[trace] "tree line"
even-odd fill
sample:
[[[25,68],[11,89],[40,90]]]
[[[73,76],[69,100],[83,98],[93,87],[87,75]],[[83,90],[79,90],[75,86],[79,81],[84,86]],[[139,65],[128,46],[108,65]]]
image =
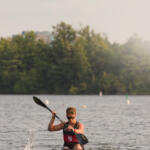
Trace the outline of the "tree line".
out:
[[[49,44],[41,40],[36,40],[36,36],[35,32],[28,32],[14,36],[10,38],[0,38],[0,94],[73,94],[98,94],[100,90],[105,94],[150,94],[150,43],[142,40],[137,36],[132,36],[125,44],[111,43],[106,36],[97,33],[88,26],[82,27],[78,30],[74,29],[71,25],[64,22],[61,22],[53,27],[52,33],[53,39]]]

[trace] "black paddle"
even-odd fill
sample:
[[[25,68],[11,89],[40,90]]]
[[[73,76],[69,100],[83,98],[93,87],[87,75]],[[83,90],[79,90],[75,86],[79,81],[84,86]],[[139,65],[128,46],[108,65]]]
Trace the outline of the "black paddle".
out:
[[[80,144],[83,145],[88,143],[88,140],[86,136],[82,134],[76,134],[74,131],[74,133],[76,136]],[[33,99],[35,103],[47,109],[48,110],[52,113],[53,111],[44,103],[38,98],[34,96],[33,95]],[[56,114],[56,117],[60,122],[65,123],[59,118]]]
[[[51,112],[52,114],[53,111],[43,102],[38,98],[34,96],[33,95],[33,99],[35,103],[45,108]],[[63,122],[56,114],[56,117],[59,121],[63,123]]]

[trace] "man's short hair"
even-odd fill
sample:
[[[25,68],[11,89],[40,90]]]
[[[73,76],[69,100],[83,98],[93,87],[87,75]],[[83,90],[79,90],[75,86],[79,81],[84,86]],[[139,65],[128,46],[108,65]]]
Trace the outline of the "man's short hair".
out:
[[[68,107],[66,110],[66,114],[76,114],[76,108],[72,107]]]

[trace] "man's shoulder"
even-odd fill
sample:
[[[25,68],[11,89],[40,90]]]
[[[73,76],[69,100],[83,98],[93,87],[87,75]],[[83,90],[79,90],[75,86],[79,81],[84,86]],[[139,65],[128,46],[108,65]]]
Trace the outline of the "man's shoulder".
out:
[[[77,125],[80,126],[85,126],[80,122],[78,120]]]

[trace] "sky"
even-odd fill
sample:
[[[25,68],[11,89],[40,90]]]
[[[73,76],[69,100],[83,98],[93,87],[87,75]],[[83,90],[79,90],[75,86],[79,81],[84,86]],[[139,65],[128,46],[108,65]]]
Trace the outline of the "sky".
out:
[[[127,41],[132,35],[136,34],[144,40],[150,41],[150,0],[0,0],[0,37],[8,37],[17,34],[21,33],[23,31],[33,30],[34,31],[52,31],[52,27],[63,21],[68,24],[71,24],[75,29],[79,29],[84,26],[89,25],[91,29],[95,30],[96,33],[105,33],[111,42],[123,43]]]

